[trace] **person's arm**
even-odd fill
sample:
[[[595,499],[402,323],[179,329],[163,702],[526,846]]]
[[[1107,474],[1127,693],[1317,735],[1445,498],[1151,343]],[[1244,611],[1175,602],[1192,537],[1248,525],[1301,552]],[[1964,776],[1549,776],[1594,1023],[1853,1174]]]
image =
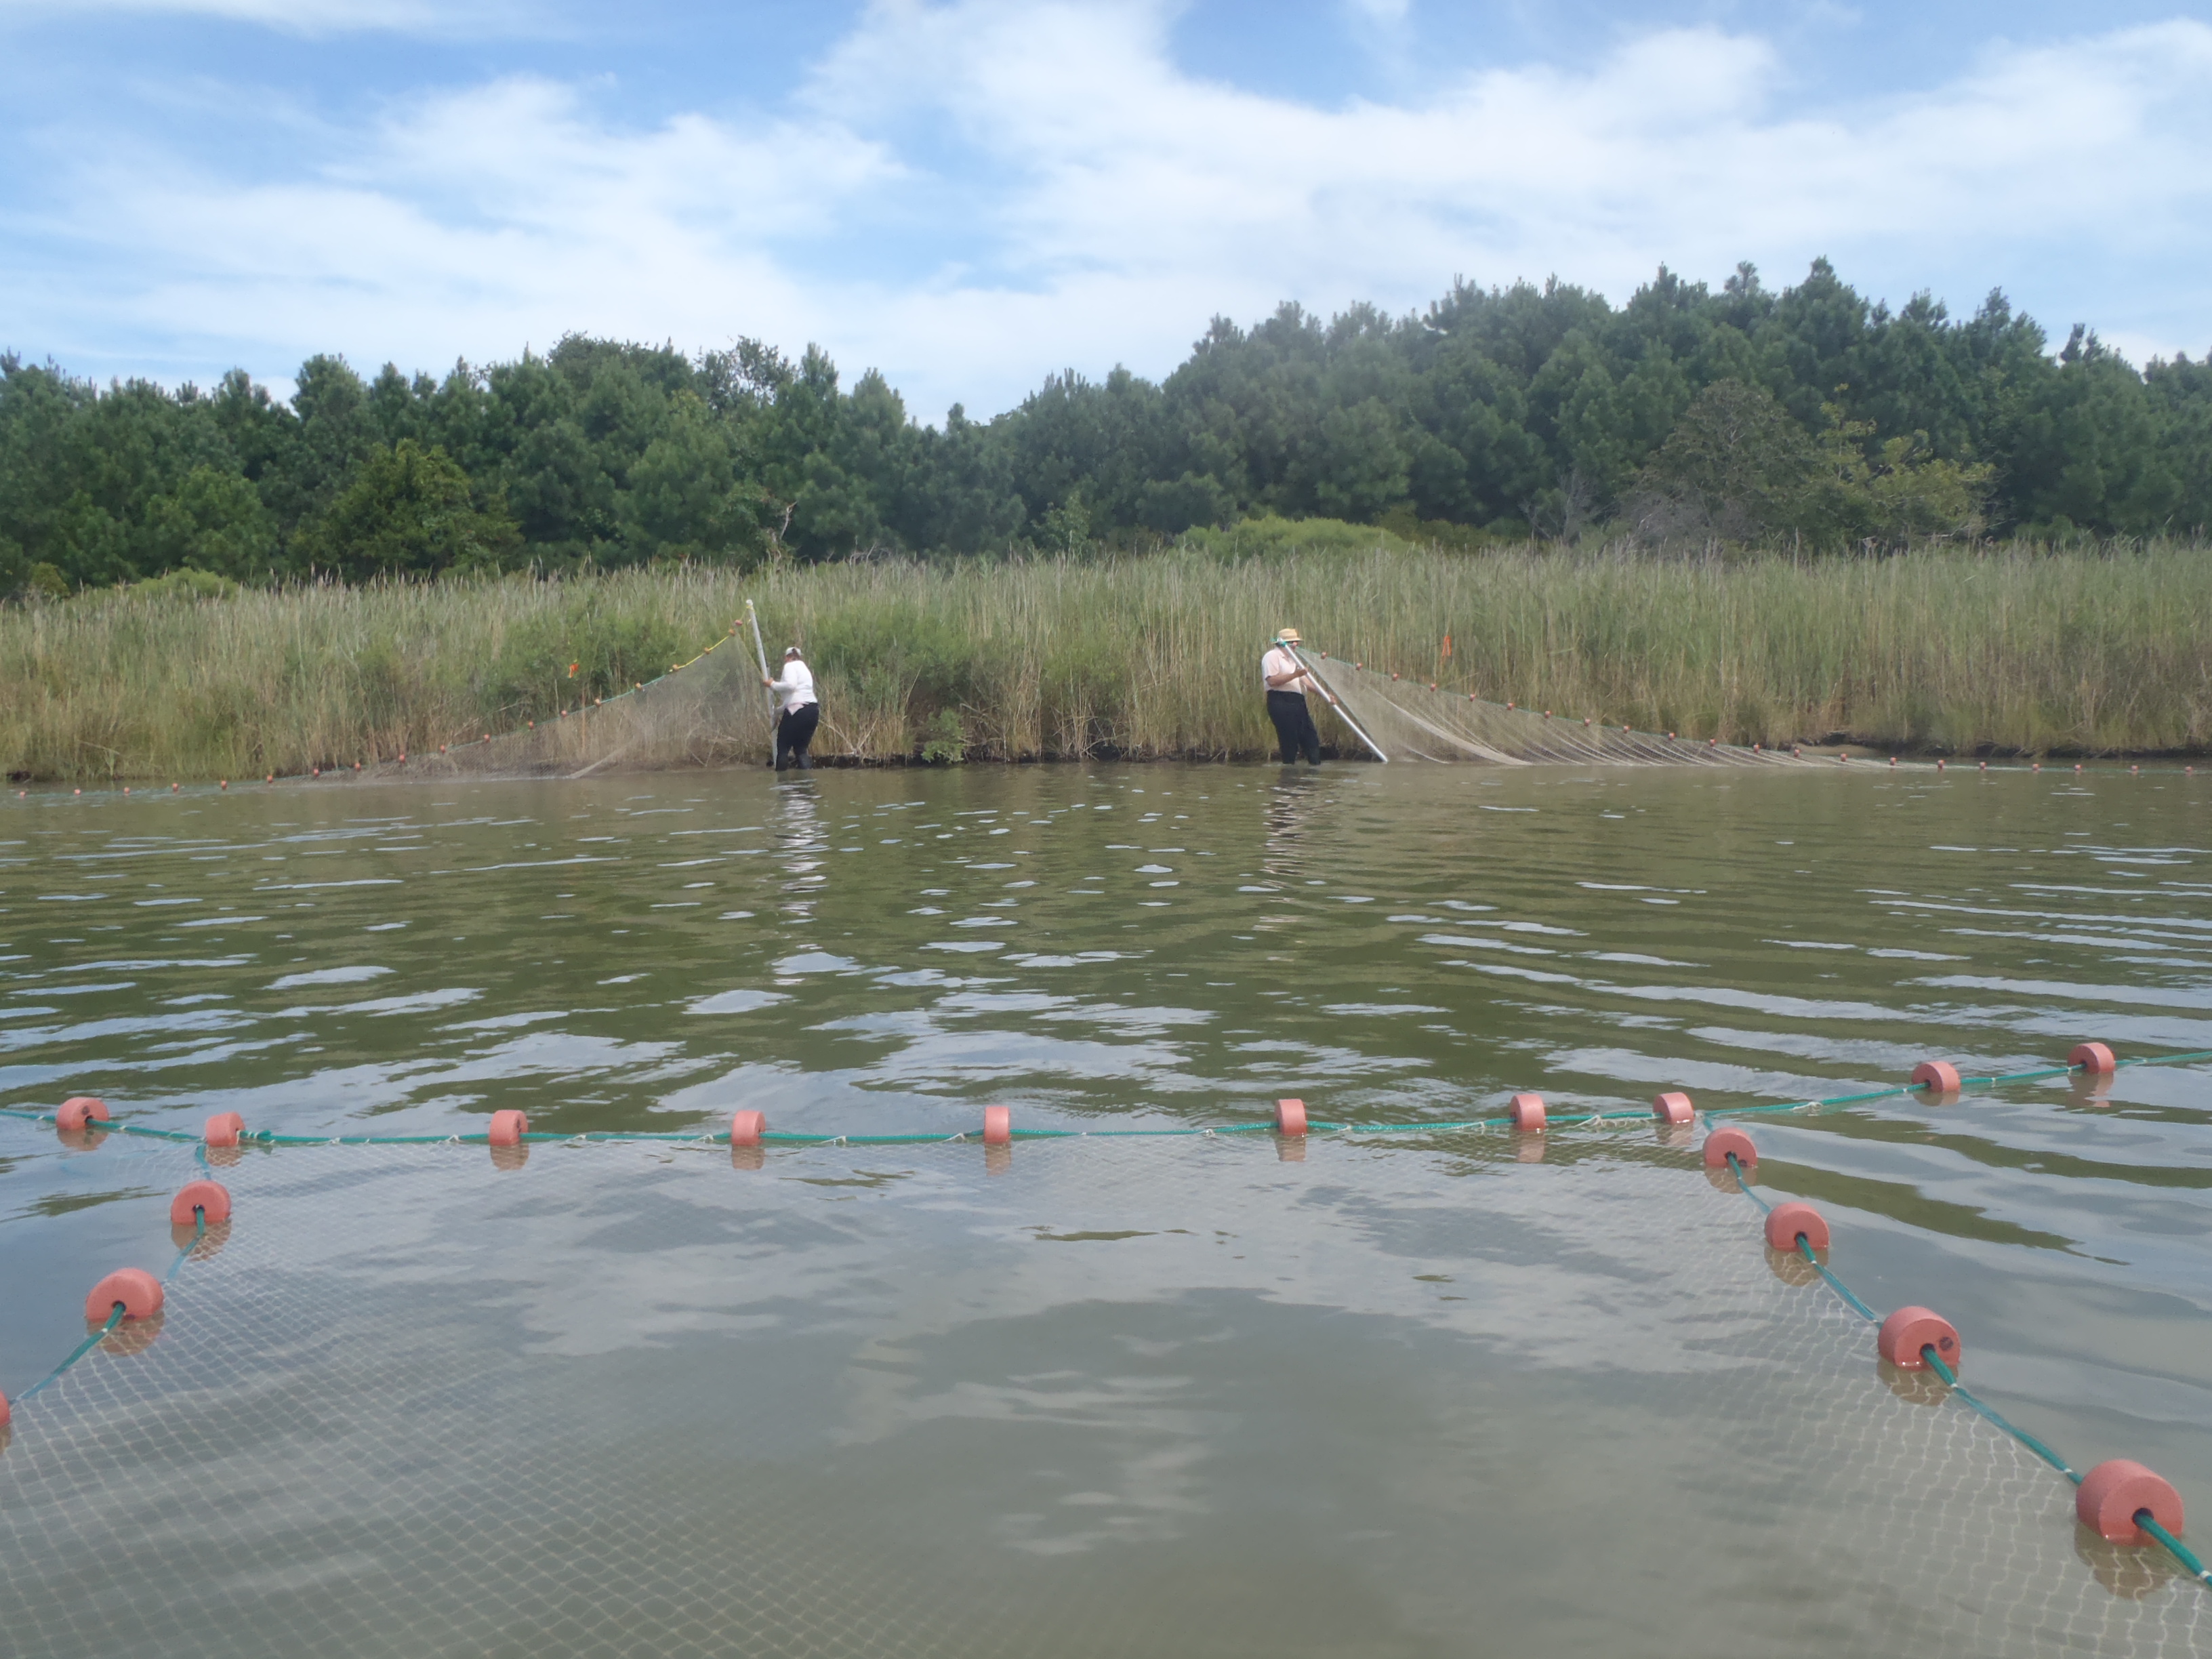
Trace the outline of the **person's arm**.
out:
[[[1288,689],[1296,682],[1309,677],[1307,670],[1292,658],[1292,668],[1287,672],[1266,675],[1266,683],[1269,689]]]

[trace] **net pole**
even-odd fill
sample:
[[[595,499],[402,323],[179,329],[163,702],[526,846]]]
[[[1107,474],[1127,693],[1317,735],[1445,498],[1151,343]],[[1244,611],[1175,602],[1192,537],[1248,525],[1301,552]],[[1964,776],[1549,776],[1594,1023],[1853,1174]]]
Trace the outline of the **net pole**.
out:
[[[1313,674],[1302,653],[1296,646],[1279,638],[1275,644],[1288,652],[1306,672],[1308,678],[1332,709],[1354,733],[1379,762],[1389,764],[1389,757],[1329,690],[1319,676]]]
[[[753,602],[749,598],[745,602],[749,629],[754,640],[760,671],[764,682],[772,681],[766,661],[764,642]],[[771,685],[769,693],[770,697],[769,727],[771,753],[770,764],[775,764],[776,713],[777,696]]]

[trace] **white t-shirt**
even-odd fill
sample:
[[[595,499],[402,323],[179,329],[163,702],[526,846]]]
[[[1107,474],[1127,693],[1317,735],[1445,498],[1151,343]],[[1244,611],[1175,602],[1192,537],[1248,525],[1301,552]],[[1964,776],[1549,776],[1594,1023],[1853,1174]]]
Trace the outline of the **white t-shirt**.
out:
[[[1268,684],[1274,677],[1301,672],[1303,665],[1287,647],[1278,646],[1272,648],[1264,655],[1261,666],[1263,684],[1269,690],[1280,690],[1304,696],[1304,687],[1295,681],[1278,686]]]
[[[783,712],[791,713],[817,701],[811,671],[804,661],[795,659],[787,660],[783,665],[783,678],[774,684],[773,689],[784,696]]]

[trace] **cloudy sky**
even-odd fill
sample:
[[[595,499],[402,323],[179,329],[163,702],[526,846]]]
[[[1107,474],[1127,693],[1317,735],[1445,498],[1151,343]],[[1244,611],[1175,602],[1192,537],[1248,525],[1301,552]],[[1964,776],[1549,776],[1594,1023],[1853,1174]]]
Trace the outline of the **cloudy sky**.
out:
[[[2086,320],[2135,358],[2212,349],[2212,3],[1923,0],[815,0],[805,4],[579,0],[1,0],[0,346],[87,374],[207,380],[235,364],[278,385],[313,350],[413,369],[507,357],[574,330],[705,347],[747,333],[885,371],[923,419],[1002,410],[1055,368],[1166,373],[1214,313],[1250,322],[1291,298],[1323,313],[1359,298],[1410,310],[1462,276],[1486,286],[1555,275],[1624,298],[1662,263],[1716,284],[1744,258],[1779,286],[1825,253],[1863,291],[1898,302],[1926,288],[1964,313],[1998,285],[2057,334]]]

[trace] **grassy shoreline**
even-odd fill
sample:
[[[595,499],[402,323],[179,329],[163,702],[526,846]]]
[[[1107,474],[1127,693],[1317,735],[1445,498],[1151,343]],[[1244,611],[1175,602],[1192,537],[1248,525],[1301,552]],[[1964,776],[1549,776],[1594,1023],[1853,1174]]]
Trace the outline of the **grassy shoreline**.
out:
[[[19,781],[168,781],[305,771],[514,727],[592,690],[617,690],[695,654],[755,600],[771,641],[804,639],[824,695],[820,754],[848,760],[1255,757],[1273,744],[1258,693],[1257,658],[1275,626],[1296,623],[1316,647],[1482,696],[1732,742],[1849,741],[1906,752],[2004,755],[2199,754],[2212,746],[2212,555],[2184,545],[2094,552],[1931,551],[1877,560],[1686,562],[1617,551],[1306,553],[1237,562],[1190,550],[1122,560],[963,564],[847,563],[750,572],[668,567],[571,580],[300,586],[208,599],[125,590],[0,611],[0,764]]]

